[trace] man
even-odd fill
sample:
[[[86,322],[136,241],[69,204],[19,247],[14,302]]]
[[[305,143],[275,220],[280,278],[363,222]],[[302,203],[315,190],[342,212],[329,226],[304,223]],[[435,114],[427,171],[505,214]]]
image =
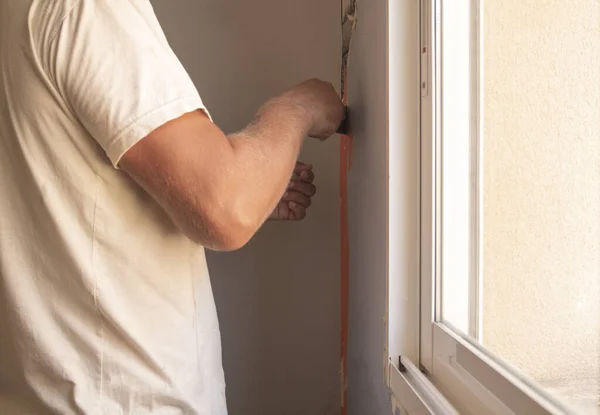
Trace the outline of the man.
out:
[[[203,248],[232,251],[244,245],[268,217],[276,219],[302,219],[314,193],[310,166],[295,163],[305,135],[325,139],[334,133],[343,117],[343,106],[331,85],[315,80],[305,82],[266,102],[248,128],[227,137],[212,123],[192,82],[171,50],[147,0],[0,0],[0,414],[227,414],[217,318]]]

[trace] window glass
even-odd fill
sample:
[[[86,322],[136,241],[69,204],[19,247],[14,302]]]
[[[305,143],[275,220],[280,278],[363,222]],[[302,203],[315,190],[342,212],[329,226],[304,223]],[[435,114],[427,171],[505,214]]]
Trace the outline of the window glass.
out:
[[[443,319],[555,395],[562,397],[581,413],[600,414],[600,0],[551,1],[487,0],[483,3],[480,41],[473,41],[475,19],[469,6],[452,8],[442,5],[442,121],[440,125],[442,178],[441,187],[442,313]],[[481,77],[478,81],[473,59],[481,60]],[[480,92],[481,102],[473,101],[473,89]]]

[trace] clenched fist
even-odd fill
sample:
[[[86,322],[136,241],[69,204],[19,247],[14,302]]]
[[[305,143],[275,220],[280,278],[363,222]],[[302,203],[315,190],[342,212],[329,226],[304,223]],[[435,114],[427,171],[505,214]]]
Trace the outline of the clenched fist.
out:
[[[311,204],[311,198],[316,194],[316,188],[313,183],[314,179],[314,174],[312,171],[312,165],[306,164],[301,162],[297,162],[291,179],[285,192],[275,209],[269,217],[270,220],[283,220],[298,221],[303,219],[306,215],[306,211]]]

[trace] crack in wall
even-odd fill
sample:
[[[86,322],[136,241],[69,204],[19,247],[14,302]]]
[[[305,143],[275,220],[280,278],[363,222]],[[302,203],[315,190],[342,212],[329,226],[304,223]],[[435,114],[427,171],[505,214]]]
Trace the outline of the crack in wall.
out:
[[[342,0],[342,54],[341,77],[341,88],[342,100],[345,101],[346,95],[346,78],[352,35],[354,31],[356,24],[357,11],[356,0]]]

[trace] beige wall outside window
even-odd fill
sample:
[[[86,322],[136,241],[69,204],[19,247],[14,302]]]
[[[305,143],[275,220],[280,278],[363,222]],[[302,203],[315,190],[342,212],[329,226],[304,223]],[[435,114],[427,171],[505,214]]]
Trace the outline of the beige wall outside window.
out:
[[[483,260],[482,343],[489,349],[552,391],[569,398],[571,403],[600,414],[600,307],[600,0],[578,0],[560,1],[486,0],[484,4],[484,107]]]

